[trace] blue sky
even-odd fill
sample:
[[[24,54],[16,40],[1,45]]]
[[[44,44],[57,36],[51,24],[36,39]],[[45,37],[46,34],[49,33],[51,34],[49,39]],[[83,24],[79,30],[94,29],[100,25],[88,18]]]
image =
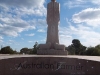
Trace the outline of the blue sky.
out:
[[[37,41],[40,45],[40,43],[44,43],[46,42],[47,30],[46,17],[47,3],[51,1],[52,0],[0,0],[0,46],[11,46],[11,48],[15,49],[18,51],[20,51],[20,49],[25,47],[32,48],[34,44]],[[100,44],[100,0],[55,0],[60,3],[60,16],[59,33],[59,37],[60,43],[65,45],[68,46],[70,45],[73,39],[79,39],[82,44],[88,47],[91,46],[95,46],[99,44]]]

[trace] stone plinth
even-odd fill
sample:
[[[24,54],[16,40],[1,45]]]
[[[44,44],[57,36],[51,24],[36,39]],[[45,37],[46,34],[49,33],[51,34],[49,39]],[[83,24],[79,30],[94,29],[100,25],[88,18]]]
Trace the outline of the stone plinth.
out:
[[[94,57],[88,56],[63,56],[47,55],[8,55],[6,56],[0,56],[0,75],[100,75],[100,57],[98,57],[92,56]]]
[[[37,50],[37,54],[40,55],[67,55],[68,54],[67,51],[61,50]]]
[[[52,46],[51,43],[46,43],[48,44],[40,44],[39,46],[39,50],[37,50],[37,55],[67,55],[68,54],[66,49],[65,51],[65,46],[60,44],[61,45],[57,44],[54,44],[53,48],[52,50]]]

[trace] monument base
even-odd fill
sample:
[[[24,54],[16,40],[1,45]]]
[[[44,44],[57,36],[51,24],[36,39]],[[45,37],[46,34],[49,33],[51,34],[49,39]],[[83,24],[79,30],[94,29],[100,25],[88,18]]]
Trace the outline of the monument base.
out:
[[[67,55],[68,54],[67,50],[63,51],[65,50],[56,50],[52,49],[50,50],[37,50],[37,55]]]
[[[4,55],[0,56],[0,75],[100,75],[100,57],[94,56],[68,56],[70,55],[65,56],[49,55]]]

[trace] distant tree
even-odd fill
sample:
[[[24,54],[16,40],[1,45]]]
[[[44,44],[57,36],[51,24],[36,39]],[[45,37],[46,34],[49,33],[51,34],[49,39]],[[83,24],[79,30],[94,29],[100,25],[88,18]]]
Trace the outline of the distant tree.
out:
[[[85,54],[91,56],[93,52],[94,50],[95,52],[95,47],[88,47],[86,51],[85,50]]]
[[[73,45],[75,48],[79,48],[81,44],[79,40],[77,39],[73,39],[72,41]]]
[[[100,45],[98,45],[94,47],[97,49],[100,49]]]
[[[22,48],[20,51],[21,54],[26,53],[24,54],[29,54],[30,52],[28,48]]]
[[[94,56],[100,56],[100,45],[96,45],[98,46],[95,46],[95,49],[92,54]]]
[[[78,39],[73,39],[72,42],[71,48],[72,46],[76,55],[83,55],[86,49],[86,47],[82,45]]]
[[[75,49],[73,45],[72,44],[70,45],[65,49],[67,50],[69,55],[75,55]]]
[[[100,49],[95,49],[92,54],[92,56],[100,56]]]
[[[94,47],[88,47],[85,53],[86,55],[93,56],[100,56],[100,45],[98,45]]]
[[[37,50],[39,49],[38,45],[38,41],[37,43],[36,41],[33,47],[33,52],[31,53],[36,54],[37,54]]]
[[[14,52],[12,48],[9,47],[11,46],[5,46],[7,47],[3,47],[1,50],[1,53],[4,54],[14,54]]]
[[[15,54],[19,54],[19,51],[18,53],[15,49],[13,52]]]
[[[85,55],[85,52],[87,47],[82,45],[81,44],[80,51],[81,49],[80,54],[81,55]]]

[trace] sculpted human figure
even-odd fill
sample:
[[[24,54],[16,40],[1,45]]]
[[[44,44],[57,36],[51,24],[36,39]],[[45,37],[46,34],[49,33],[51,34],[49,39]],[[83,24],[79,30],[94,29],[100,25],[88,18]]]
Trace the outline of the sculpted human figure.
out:
[[[56,3],[56,0],[52,0],[50,1],[52,2],[48,3],[47,8],[47,22],[48,26],[47,31],[47,39],[46,43],[50,42],[51,44],[51,48],[54,48],[54,44],[57,43],[59,44],[59,40],[58,31],[58,27],[60,19],[60,7],[59,9],[60,5],[57,1]]]
[[[52,1],[48,3],[47,8],[47,20],[46,18],[47,22],[47,26],[48,24],[47,29],[47,35],[46,44],[39,44],[39,50],[37,50],[37,54],[38,54],[41,55],[39,54],[48,55],[67,55],[67,51],[65,51],[65,46],[63,44],[59,44],[59,38],[58,31],[59,33],[58,28],[58,27],[60,20],[60,5],[57,1],[56,3],[56,0],[50,0]]]

